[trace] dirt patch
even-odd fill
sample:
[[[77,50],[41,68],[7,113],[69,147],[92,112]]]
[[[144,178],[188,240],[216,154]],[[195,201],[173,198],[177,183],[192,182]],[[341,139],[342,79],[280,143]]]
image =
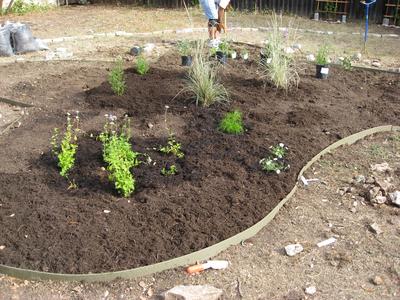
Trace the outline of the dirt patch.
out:
[[[255,223],[268,213],[293,187],[298,171],[310,158],[324,147],[340,138],[365,128],[387,124],[398,124],[400,97],[393,92],[400,87],[398,75],[362,71],[346,72],[336,68],[328,81],[314,80],[312,68],[305,68],[299,89],[285,93],[268,86],[264,88],[257,75],[257,64],[238,61],[225,67],[221,74],[232,100],[229,105],[218,105],[207,108],[196,107],[185,93],[173,98],[183,88],[185,69],[178,66],[179,58],[170,53],[161,58],[148,75],[142,78],[128,69],[126,73],[128,88],[125,96],[116,99],[106,83],[89,90],[72,93],[67,87],[58,90],[52,103],[33,113],[19,129],[0,139],[0,155],[5,159],[0,169],[0,183],[2,187],[0,218],[3,230],[0,235],[0,243],[7,247],[0,252],[0,262],[8,265],[53,272],[80,273],[121,270],[150,264],[192,252],[234,235]],[[59,177],[54,161],[50,158],[48,141],[53,127],[59,127],[64,123],[66,110],[81,110],[85,132],[96,133],[103,127],[103,116],[105,112],[127,113],[133,117],[133,148],[137,151],[146,152],[158,163],[154,166],[140,166],[135,173],[138,185],[138,191],[128,200],[119,198],[108,182],[102,167],[100,143],[86,135],[81,138],[76,167],[70,177],[80,188],[68,191],[68,182]],[[147,124],[152,121],[160,128],[166,105],[170,106],[170,129],[178,131],[177,140],[182,142],[185,158],[176,162],[180,174],[174,177],[162,177],[159,169],[170,160],[151,149],[165,143],[167,134],[153,133]],[[267,175],[261,171],[258,161],[268,153],[268,147],[280,142],[287,144],[290,150],[288,158],[292,167],[290,171],[280,175]],[[223,113],[234,108],[242,109],[247,130],[243,136],[228,136],[217,131],[216,127]],[[43,78],[37,84],[52,95],[55,88],[47,78]],[[91,77],[105,77],[106,69],[93,68],[87,71]],[[74,68],[70,68],[68,76],[72,86],[82,86],[81,78],[73,79]]]

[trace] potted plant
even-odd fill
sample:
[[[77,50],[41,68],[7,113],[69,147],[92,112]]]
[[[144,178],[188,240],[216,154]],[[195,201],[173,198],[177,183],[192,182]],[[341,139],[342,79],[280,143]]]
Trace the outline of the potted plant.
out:
[[[216,56],[218,61],[222,64],[226,64],[227,60],[227,57],[230,52],[230,47],[228,42],[226,41],[222,41],[219,45],[217,50],[216,51]]]
[[[328,78],[329,70],[328,63],[329,65],[329,59],[328,57],[329,51],[328,47],[325,45],[318,50],[316,57],[316,77],[320,79],[326,79]]]
[[[177,43],[178,51],[179,52],[181,56],[182,66],[190,66],[192,63],[192,55],[191,57],[192,52],[192,48],[190,42],[186,40],[182,40],[184,41],[180,41]]]
[[[241,51],[240,55],[243,60],[248,60],[249,56],[249,52],[245,49]]]

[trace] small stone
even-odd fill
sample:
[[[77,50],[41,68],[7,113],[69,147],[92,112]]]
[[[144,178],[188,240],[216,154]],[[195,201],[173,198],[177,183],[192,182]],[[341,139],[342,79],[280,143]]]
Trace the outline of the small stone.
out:
[[[378,61],[374,61],[370,64],[374,67],[379,68],[381,67],[381,63]]]
[[[150,123],[147,124],[147,125],[149,129],[152,129],[154,126],[154,124]]]
[[[152,288],[149,288],[147,291],[147,295],[148,297],[152,297],[154,293]]]
[[[371,232],[372,232],[378,235],[382,233],[383,232],[380,227],[377,223],[372,223],[374,224],[370,224],[370,228]]]
[[[105,210],[103,212],[106,214],[108,214],[112,211],[109,210]]]
[[[399,206],[400,206],[400,191],[396,191],[392,193],[389,193],[389,197],[391,202],[396,205]]]
[[[288,256],[294,256],[300,253],[304,250],[302,246],[303,245],[297,244],[290,244],[285,247],[285,251]]]
[[[355,207],[353,207],[349,210],[353,213],[356,213],[357,211]]]
[[[372,202],[378,195],[379,197],[380,189],[379,187],[374,187],[368,191],[367,195],[367,199]]]
[[[138,56],[142,51],[142,50],[139,46],[135,46],[130,49],[130,54],[133,56]]]
[[[181,285],[173,288],[164,293],[164,300],[177,300],[175,299],[184,300],[193,300],[197,299],[208,300],[216,300],[220,299],[223,295],[223,291],[212,286],[208,285],[189,285],[185,286]]]
[[[104,298],[107,298],[109,294],[109,292],[107,289],[104,294]]]
[[[309,295],[314,295],[316,292],[317,291],[315,286],[309,286],[311,287],[307,287],[305,290],[305,293]]]
[[[380,178],[376,179],[376,183],[381,189],[382,190],[387,194],[387,192],[393,188],[393,185],[385,179],[378,179]]]
[[[378,286],[383,284],[383,279],[379,276],[375,276],[372,280],[373,284]]]
[[[386,203],[387,199],[387,197],[385,196],[379,196],[381,195],[378,196],[371,200],[373,201],[370,202],[378,204],[382,204]]]
[[[320,242],[317,245],[319,248],[330,245],[336,242],[337,240],[336,238],[332,237],[328,239]]]
[[[103,167],[99,168],[103,171],[106,171],[105,167]]]
[[[16,215],[14,213],[9,216],[10,217],[14,217]]]
[[[0,245],[0,250],[4,250],[6,248],[5,245]]]
[[[148,288],[147,287],[146,283],[144,281],[140,281],[139,284],[139,286],[143,288],[144,289]]]
[[[364,184],[366,181],[366,177],[362,175],[358,175],[354,177],[354,182],[358,184]]]
[[[370,176],[368,178],[367,176],[365,183],[368,184],[374,184],[375,182],[375,178]]]

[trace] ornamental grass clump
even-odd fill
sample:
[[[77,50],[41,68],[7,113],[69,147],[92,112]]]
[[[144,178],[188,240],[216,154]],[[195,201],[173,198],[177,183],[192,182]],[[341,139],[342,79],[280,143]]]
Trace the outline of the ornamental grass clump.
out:
[[[148,62],[144,56],[140,56],[137,58],[136,65],[136,70],[139,75],[143,75],[147,74],[150,69],[150,66]]]
[[[137,167],[140,163],[138,156],[141,154],[133,151],[130,143],[130,122],[128,117],[125,117],[120,125],[116,123],[117,117],[110,115],[106,115],[107,120],[102,133],[100,134],[99,139],[103,145],[103,159],[107,164],[107,170],[109,173],[109,180],[114,183],[117,191],[124,197],[129,197],[134,191],[136,186],[134,177],[131,171],[132,168]]]
[[[78,148],[77,137],[80,130],[79,127],[79,111],[76,115],[72,120],[70,113],[67,113],[67,122],[66,129],[60,141],[60,133],[58,128],[55,128],[51,139],[52,152],[55,156],[58,162],[58,166],[60,169],[60,175],[66,178],[68,178],[69,171],[74,167],[76,154]]]
[[[270,173],[274,173],[279,174],[283,171],[288,170],[290,167],[285,158],[286,155],[288,151],[288,147],[286,146],[282,143],[279,144],[275,146],[270,146],[270,154],[265,158],[261,159],[259,163],[260,163],[262,169],[267,172]]]
[[[117,96],[121,96],[124,94],[126,87],[126,83],[124,77],[123,63],[121,58],[119,58],[115,63],[115,65],[109,74],[108,79],[109,84],[110,84],[113,91]]]
[[[225,133],[232,134],[242,134],[244,131],[244,127],[242,118],[242,114],[240,111],[236,110],[232,112],[228,112],[221,121],[219,125],[219,130],[220,130]]]
[[[215,103],[224,102],[228,101],[228,94],[223,85],[219,82],[217,74],[218,70],[217,66],[211,63],[206,57],[204,53],[204,42],[197,42],[194,52],[193,63],[189,70],[187,85],[182,91],[192,93],[195,97],[196,105],[200,104],[205,107],[207,107]]]
[[[272,82],[276,87],[287,91],[290,88],[294,86],[298,86],[300,79],[296,62],[291,52],[293,51],[290,46],[294,41],[294,30],[289,26],[285,30],[281,30],[282,24],[282,16],[278,16],[273,12],[270,22],[271,31],[268,37],[268,43],[266,49],[268,49],[268,58],[261,61],[262,76],[264,80]]]

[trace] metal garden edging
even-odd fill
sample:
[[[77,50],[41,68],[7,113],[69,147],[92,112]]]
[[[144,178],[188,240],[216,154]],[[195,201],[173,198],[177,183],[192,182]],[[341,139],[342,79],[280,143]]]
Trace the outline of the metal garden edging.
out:
[[[53,280],[76,281],[110,281],[119,278],[125,278],[125,279],[143,276],[186,265],[215,256],[228,248],[254,236],[274,218],[281,208],[294,194],[298,186],[298,181],[291,191],[269,214],[256,224],[245,230],[225,240],[206,248],[186,255],[162,262],[150,265],[122,271],[102,273],[84,274],[70,274],[52,273],[30,270],[2,265],[0,265],[0,273],[22,279],[37,280]],[[382,132],[387,132],[400,131],[400,126],[387,125],[372,128],[351,135],[332,144],[313,157],[301,170],[298,175],[299,180],[306,170],[322,156],[343,145],[350,145],[370,135]]]

